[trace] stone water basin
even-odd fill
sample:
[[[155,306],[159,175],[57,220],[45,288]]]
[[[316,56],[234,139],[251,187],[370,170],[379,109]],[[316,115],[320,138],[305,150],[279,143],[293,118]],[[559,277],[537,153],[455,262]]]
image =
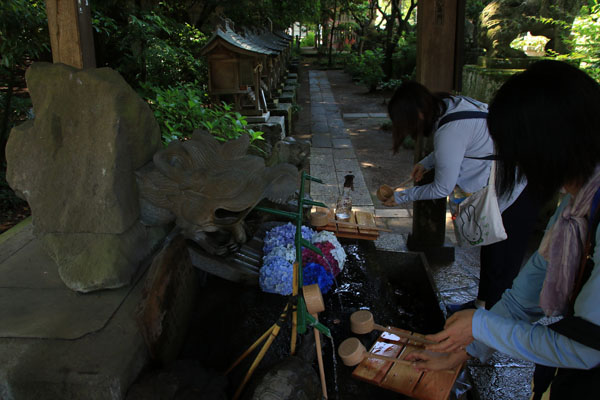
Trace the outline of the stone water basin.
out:
[[[346,337],[357,336],[368,349],[376,341],[378,331],[356,336],[350,331],[349,315],[360,309],[370,310],[378,324],[393,326],[426,334],[439,331],[443,326],[444,318],[439,305],[439,297],[432,283],[425,258],[419,253],[402,253],[377,250],[371,241],[344,240],[343,245],[348,257],[344,269],[337,278],[337,288],[324,295],[326,310],[319,314],[319,320],[331,330],[334,346],[326,336],[322,338],[324,364],[329,398],[347,400],[372,398],[381,399],[400,399],[403,395],[351,378],[354,367],[346,367],[337,356],[337,347]],[[179,357],[179,362],[193,362],[201,367],[202,373],[213,377],[212,381],[221,386],[212,397],[196,397],[206,399],[220,399],[232,397],[262,345],[255,350],[223,379],[222,373],[277,320],[286,305],[287,297],[262,292],[256,287],[243,286],[208,275],[198,300],[186,341]],[[289,360],[291,327],[288,320],[260,363],[241,398],[249,399],[263,376],[275,367],[280,368],[283,360]],[[313,375],[307,378],[306,371],[298,373],[297,380],[315,388],[305,391],[318,397],[293,396],[288,398],[320,398],[320,388],[312,328],[308,334],[298,337],[298,355],[313,367]]]

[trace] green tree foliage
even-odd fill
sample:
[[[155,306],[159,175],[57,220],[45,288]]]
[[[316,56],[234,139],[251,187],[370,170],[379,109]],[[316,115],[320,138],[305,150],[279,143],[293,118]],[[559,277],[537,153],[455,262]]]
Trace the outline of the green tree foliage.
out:
[[[596,0],[590,1],[590,5],[583,7],[579,17],[575,19],[573,26],[571,46],[574,50],[570,55],[573,58],[581,59],[580,67],[585,70],[595,79],[600,82],[600,3]]]
[[[1,112],[0,123],[0,164],[5,161],[5,147],[9,132],[12,126],[26,118],[27,112],[31,105],[28,97],[14,97],[15,85],[21,84],[26,66],[34,60],[42,58],[49,58],[50,48],[44,2],[40,0],[5,0],[0,3],[0,86],[7,88],[1,92],[0,108]]]
[[[98,64],[109,66],[119,71],[133,87],[139,87],[139,82],[149,82],[157,86],[166,86],[184,82],[198,81],[201,85],[206,83],[207,69],[204,58],[199,54],[208,37],[188,23],[175,20],[171,15],[176,14],[175,10],[162,3],[155,9],[132,12],[121,10],[116,14],[109,14],[107,10],[95,9],[93,15],[93,26],[96,32],[95,39],[97,48],[102,50],[98,56]]]

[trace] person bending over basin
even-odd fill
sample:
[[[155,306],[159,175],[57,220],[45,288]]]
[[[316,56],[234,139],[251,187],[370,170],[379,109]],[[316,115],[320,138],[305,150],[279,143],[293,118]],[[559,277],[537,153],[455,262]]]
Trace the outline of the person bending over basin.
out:
[[[509,191],[518,184],[515,173],[525,176],[530,189],[547,198],[562,187],[567,193],[550,221],[539,248],[531,257],[515,279],[512,286],[490,310],[479,309],[459,311],[448,318],[443,331],[425,337],[440,343],[426,347],[430,350],[447,353],[435,360],[422,351],[409,355],[418,370],[436,370],[457,366],[471,356],[486,360],[494,350],[551,368],[550,399],[594,399],[600,374],[600,261],[598,213],[600,198],[600,85],[579,69],[559,61],[541,61],[531,65],[527,70],[513,76],[500,88],[489,107],[488,126],[502,164],[498,164],[498,175],[503,178],[500,193]],[[538,367],[533,381],[535,398],[541,398],[545,388],[538,385]],[[544,316],[562,318],[557,322],[545,325],[539,320]]]
[[[446,93],[432,93],[424,86],[416,82],[406,82],[396,90],[388,105],[388,112],[393,125],[393,152],[397,152],[407,135],[415,139],[421,134],[427,137],[433,134],[435,150],[414,166],[411,175],[415,182],[419,182],[427,170],[434,169],[434,181],[430,183],[404,190],[396,190],[393,197],[383,204],[389,207],[416,200],[429,200],[450,197],[450,201],[457,203],[471,193],[479,191],[488,184],[492,162],[488,159],[494,152],[494,144],[489,134],[486,121],[488,105],[464,96],[453,96]],[[480,259],[481,263],[480,280],[477,301],[452,307],[451,312],[463,308],[485,307],[490,308],[499,300],[503,292],[509,288],[520,269],[527,246],[528,239],[534,227],[539,208],[526,187],[526,179],[516,182],[511,192],[497,198],[507,236],[506,240],[481,247]]]

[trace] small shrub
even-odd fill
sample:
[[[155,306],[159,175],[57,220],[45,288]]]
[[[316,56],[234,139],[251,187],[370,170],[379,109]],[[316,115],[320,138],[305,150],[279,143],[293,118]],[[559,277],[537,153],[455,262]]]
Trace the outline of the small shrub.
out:
[[[374,51],[369,50],[365,51],[360,61],[358,75],[360,82],[369,87],[369,91],[374,91],[385,75],[382,68],[384,57],[383,53],[381,49],[377,49]]]
[[[392,130],[392,121],[390,120],[388,120],[384,122],[380,125],[380,128],[381,130],[390,131]]]
[[[142,84],[143,89],[161,129],[162,141],[166,144],[173,140],[189,138],[195,129],[203,128],[213,134],[217,140],[224,141],[233,140],[244,134],[249,134],[251,145],[257,140],[263,140],[262,132],[249,129],[245,117],[233,110],[232,106],[225,103],[219,106],[214,105],[210,107],[206,104],[208,96],[197,82],[186,83],[164,89],[146,84]]]

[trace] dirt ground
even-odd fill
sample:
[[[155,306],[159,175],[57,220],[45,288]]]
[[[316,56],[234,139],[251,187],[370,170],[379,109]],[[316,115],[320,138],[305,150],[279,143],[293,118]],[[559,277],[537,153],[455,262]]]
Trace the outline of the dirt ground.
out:
[[[389,118],[344,118],[344,125],[351,138],[355,153],[360,164],[368,189],[375,200],[378,187],[383,184],[396,186],[409,177],[413,166],[413,151],[403,148],[395,155],[392,151],[392,138],[390,130],[380,129]],[[387,101],[392,95],[391,91],[369,93],[368,88],[353,81],[349,75],[341,70],[330,70],[327,74],[337,103],[342,115],[350,113],[387,113]],[[385,208],[378,201],[374,201],[375,208]]]

